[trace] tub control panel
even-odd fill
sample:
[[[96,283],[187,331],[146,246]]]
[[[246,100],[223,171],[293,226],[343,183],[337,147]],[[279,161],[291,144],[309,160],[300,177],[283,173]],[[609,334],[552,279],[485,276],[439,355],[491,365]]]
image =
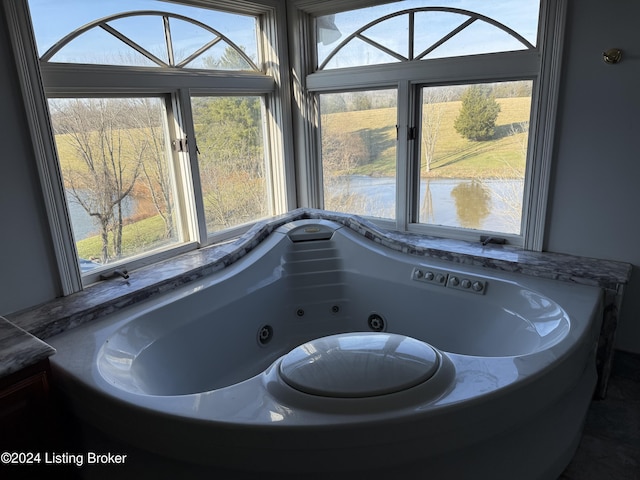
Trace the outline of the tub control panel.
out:
[[[428,267],[424,267],[420,266],[413,269],[412,274],[412,279],[416,281],[465,291],[477,294],[484,294],[487,287],[487,281],[481,278],[461,273],[455,273]]]

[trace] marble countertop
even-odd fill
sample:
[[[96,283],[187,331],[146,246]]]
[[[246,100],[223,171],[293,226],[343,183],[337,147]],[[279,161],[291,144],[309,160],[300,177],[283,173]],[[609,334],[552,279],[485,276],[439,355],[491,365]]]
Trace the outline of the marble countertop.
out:
[[[605,289],[614,290],[628,282],[632,266],[627,263],[542,252],[533,252],[507,245],[482,244],[385,230],[357,216],[312,209],[298,209],[255,224],[252,228],[234,242],[206,247],[130,272],[129,279],[116,278],[94,284],[77,293],[57,299],[29,310],[8,316],[10,321],[22,331],[43,340],[69,329],[105,316],[122,308],[163,293],[222,269],[244,256],[275,230],[286,223],[303,219],[323,219],[337,222],[386,247],[409,254],[498,270],[601,287]],[[24,356],[13,345],[10,334],[4,342],[0,336],[0,358],[5,369],[14,369],[24,362]],[[20,342],[17,335],[14,342]]]
[[[39,361],[47,358],[55,352],[55,349],[2,317],[0,317],[0,378],[4,377],[10,374],[32,365]]]

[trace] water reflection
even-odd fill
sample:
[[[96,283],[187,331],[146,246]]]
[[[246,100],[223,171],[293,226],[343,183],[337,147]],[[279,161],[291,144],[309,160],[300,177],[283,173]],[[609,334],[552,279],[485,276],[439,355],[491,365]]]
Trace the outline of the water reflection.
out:
[[[424,192],[420,215],[420,221],[423,223],[433,223],[435,219],[434,215],[433,200],[431,189],[431,179],[427,177],[424,181],[424,186],[423,188]]]
[[[464,227],[497,232],[518,234],[520,232],[523,186],[523,179],[486,179],[480,180],[445,178],[422,178],[420,184],[420,200],[419,223],[455,227]],[[325,185],[325,198],[335,198],[348,194],[352,200],[357,199],[357,208],[352,210],[353,202],[337,207],[333,203],[333,209],[360,215],[391,219],[395,218],[396,179],[391,177],[375,177],[352,175],[353,176],[336,177],[331,185]],[[454,196],[453,190],[463,184]],[[463,226],[462,221],[470,223]]]
[[[457,217],[460,225],[465,228],[479,229],[483,222],[490,212],[491,194],[481,183],[475,180],[459,184],[452,189],[451,194],[455,202]]]

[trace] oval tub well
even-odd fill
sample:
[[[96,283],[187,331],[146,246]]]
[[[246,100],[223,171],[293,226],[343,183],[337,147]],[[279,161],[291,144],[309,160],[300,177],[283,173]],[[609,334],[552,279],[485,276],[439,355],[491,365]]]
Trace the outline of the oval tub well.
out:
[[[573,455],[596,381],[594,351],[598,336],[601,300],[600,289],[411,256],[388,249],[340,225],[324,220],[303,220],[282,226],[236,263],[209,277],[49,339],[58,352],[50,360],[62,396],[86,427],[88,441],[131,454],[121,473],[147,474],[151,464],[163,473],[203,475],[219,474],[223,478],[379,478],[429,474],[429,478],[556,479]]]

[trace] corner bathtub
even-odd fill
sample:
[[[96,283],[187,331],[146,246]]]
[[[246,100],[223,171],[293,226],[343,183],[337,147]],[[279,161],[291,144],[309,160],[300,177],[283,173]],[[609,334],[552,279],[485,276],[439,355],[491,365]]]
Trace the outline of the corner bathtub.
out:
[[[103,450],[128,454],[126,465],[114,470],[114,474],[148,475],[155,468],[161,474],[219,478],[375,478],[484,479],[557,479],[575,451],[596,380],[594,352],[599,330],[601,291],[596,288],[460,265],[392,251],[340,225],[324,220],[301,220],[279,228],[242,259],[207,278],[49,339],[58,352],[51,359],[54,378],[68,406],[86,424],[88,449],[94,437]]]

